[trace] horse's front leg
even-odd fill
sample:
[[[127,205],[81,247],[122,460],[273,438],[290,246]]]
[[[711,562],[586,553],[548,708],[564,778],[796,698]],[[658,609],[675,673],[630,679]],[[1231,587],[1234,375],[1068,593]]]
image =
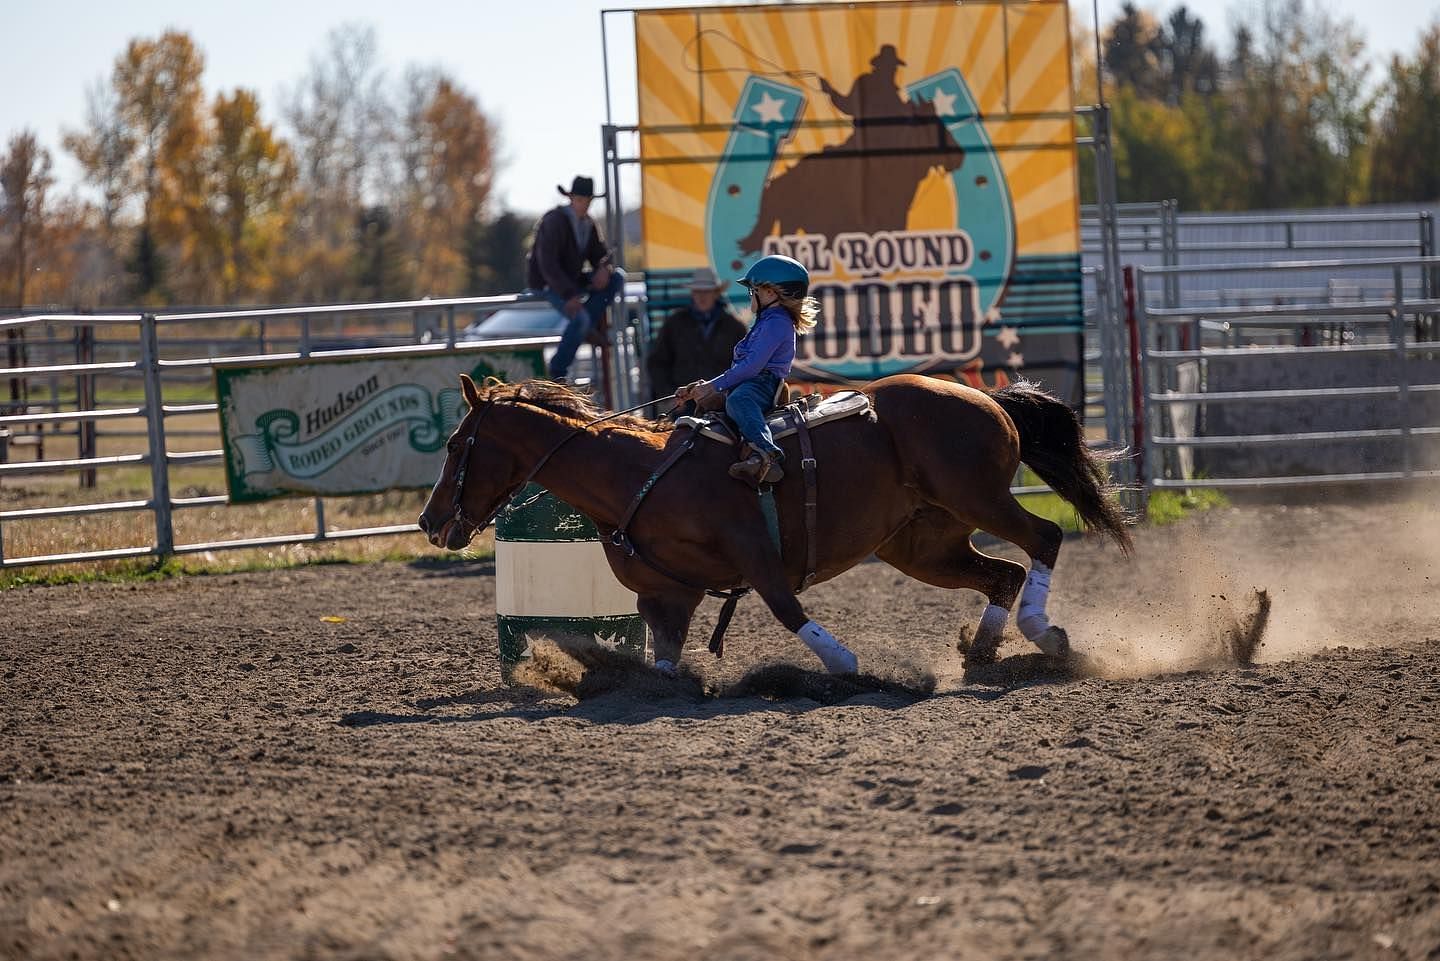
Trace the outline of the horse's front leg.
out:
[[[855,673],[859,664],[856,656],[821,625],[808,617],[790,586],[780,559],[767,540],[751,546],[746,562],[740,565],[747,581],[760,595],[776,618],[789,630],[797,635],[811,652],[818,656],[830,674]]]
[[[680,593],[642,593],[637,596],[637,610],[651,631],[654,651],[654,666],[658,671],[672,676],[677,672],[693,615],[703,596],[700,592],[687,592]]]

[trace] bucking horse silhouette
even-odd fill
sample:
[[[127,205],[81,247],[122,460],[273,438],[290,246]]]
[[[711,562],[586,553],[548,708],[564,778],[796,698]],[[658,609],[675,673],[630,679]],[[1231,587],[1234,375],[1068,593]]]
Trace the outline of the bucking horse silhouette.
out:
[[[741,256],[761,252],[765,238],[773,233],[792,234],[799,230],[831,237],[849,231],[905,230],[908,212],[917,189],[931,170],[937,167],[949,172],[961,167],[965,153],[948,132],[931,103],[902,99],[896,81],[896,67],[903,65],[893,45],[885,44],[870,62],[874,70],[857,77],[849,94],[841,94],[823,78],[820,86],[837,109],[853,119],[855,129],[846,141],[805,156],[766,185],[755,226],[739,243]]]

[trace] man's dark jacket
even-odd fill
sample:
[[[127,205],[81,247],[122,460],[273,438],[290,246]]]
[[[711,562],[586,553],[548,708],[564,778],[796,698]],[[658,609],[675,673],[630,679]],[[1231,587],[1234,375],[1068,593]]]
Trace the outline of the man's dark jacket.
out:
[[[567,300],[584,292],[586,285],[584,273],[587,260],[593,270],[608,259],[608,251],[600,235],[599,228],[590,217],[589,241],[583,252],[578,245],[566,205],[560,205],[545,214],[538,224],[527,264],[527,285],[533,289],[548,288]]]
[[[703,336],[701,323],[690,306],[674,310],[666,320],[652,345],[647,361],[654,397],[663,397],[672,393],[679,387],[703,379],[708,380],[724,372],[731,364],[735,346],[746,334],[745,324],[727,310],[720,309],[707,338]]]

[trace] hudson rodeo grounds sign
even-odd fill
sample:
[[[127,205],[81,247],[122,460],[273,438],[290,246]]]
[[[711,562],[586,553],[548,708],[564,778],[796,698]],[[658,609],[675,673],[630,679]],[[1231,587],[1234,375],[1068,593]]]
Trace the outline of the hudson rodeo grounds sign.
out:
[[[544,375],[542,355],[538,349],[416,357],[288,361],[259,365],[216,365],[216,386],[223,433],[228,492],[232,502],[245,502],[298,494],[341,495],[431,486],[442,464],[444,444],[467,409],[459,388],[459,373],[467,373],[478,381],[490,376],[515,381]]]
[[[918,2],[644,11],[635,15],[647,267],[680,271],[708,264],[723,277],[738,277],[760,256],[778,251],[806,263],[823,310],[819,329],[799,343],[794,377],[821,382],[861,381],[900,372],[921,372],[993,387],[1026,373],[1077,405],[1081,401],[1082,311],[1077,184],[1067,7],[1061,0],[981,1],[962,4]]]

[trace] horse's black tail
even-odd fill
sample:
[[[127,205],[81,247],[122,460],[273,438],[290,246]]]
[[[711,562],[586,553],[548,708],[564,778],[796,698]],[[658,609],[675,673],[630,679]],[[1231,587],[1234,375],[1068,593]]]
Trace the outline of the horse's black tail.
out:
[[[1124,454],[1092,451],[1085,442],[1082,424],[1072,409],[1034,384],[1021,380],[995,391],[991,396],[1008,414],[1018,429],[1021,445],[1021,460],[1061,497],[1075,507],[1086,524],[1111,536],[1126,554],[1133,546],[1127,526],[1130,518],[1114,497],[1117,489],[1109,480],[1107,464]]]

